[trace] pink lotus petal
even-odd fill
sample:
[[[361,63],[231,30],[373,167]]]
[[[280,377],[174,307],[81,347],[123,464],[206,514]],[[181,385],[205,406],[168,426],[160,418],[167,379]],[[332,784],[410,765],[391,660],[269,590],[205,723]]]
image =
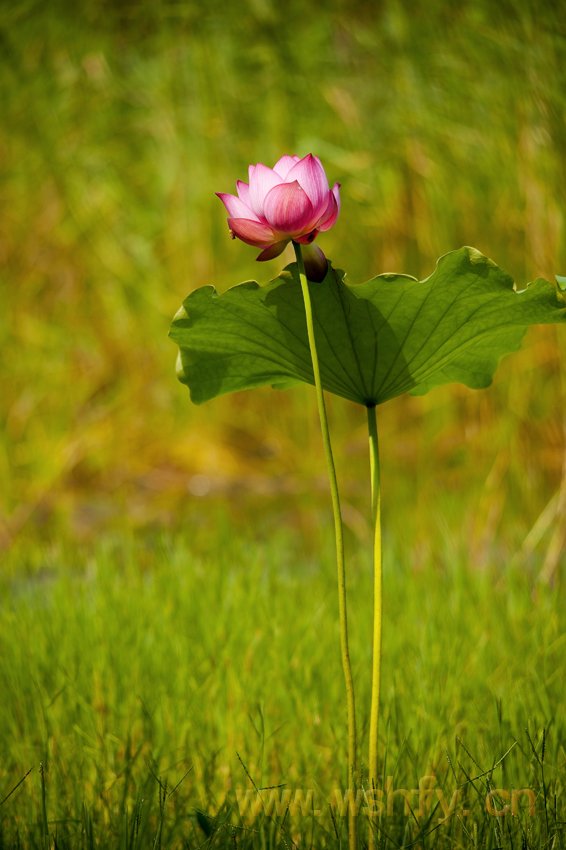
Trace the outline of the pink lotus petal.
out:
[[[274,166],[273,169],[284,181],[288,173],[295,164],[299,161],[299,157],[295,155],[291,156],[287,155],[283,155],[277,162]]]
[[[249,199],[249,185],[242,181],[238,180],[236,184],[238,196],[251,210],[251,202]]]
[[[264,201],[269,191],[274,187],[282,183],[281,177],[271,169],[260,163],[255,166],[250,166],[249,198],[255,214],[261,218],[264,214]]]
[[[260,253],[256,259],[258,261],[266,261],[274,258],[280,255],[288,244],[289,244],[289,240],[282,240],[284,241],[277,242],[265,249]]]
[[[327,209],[317,224],[318,230],[323,232],[329,230],[336,222],[339,212],[339,205],[333,192],[329,192]]]
[[[336,200],[338,206],[338,210],[340,210],[341,201],[340,200],[340,192],[339,192],[341,184],[337,182],[338,183],[335,183],[332,189],[332,192]]]
[[[302,189],[305,191],[311,202],[315,213],[318,216],[324,212],[326,208],[329,189],[328,181],[323,167],[319,159],[311,154],[308,155],[295,164],[286,177],[287,183],[297,179]]]
[[[228,225],[234,236],[251,245],[262,248],[267,247],[275,242],[277,238],[273,230],[269,225],[256,221],[244,218],[228,218]]]
[[[304,245],[310,245],[316,237],[319,231],[316,228],[304,235],[295,237],[294,241]]]
[[[292,238],[309,230],[312,225],[313,213],[313,207],[307,195],[297,181],[290,183],[284,183],[276,186],[269,191],[264,202],[264,214],[267,221],[275,230]]]
[[[216,193],[225,206],[229,216],[234,218],[249,219],[259,221],[253,210],[250,209],[242,199],[231,194],[223,193]]]

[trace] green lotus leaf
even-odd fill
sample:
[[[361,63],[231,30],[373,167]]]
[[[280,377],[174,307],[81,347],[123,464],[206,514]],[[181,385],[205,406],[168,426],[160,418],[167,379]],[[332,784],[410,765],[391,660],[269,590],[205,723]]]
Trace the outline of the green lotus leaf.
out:
[[[554,285],[540,278],[518,292],[511,278],[489,259],[469,246],[446,254],[438,261],[435,271],[423,281],[399,274],[382,274],[361,285],[346,285],[343,273],[330,267],[323,283],[309,283],[323,386],[327,391],[366,406],[378,405],[405,392],[422,393],[445,382],[459,382],[476,389],[490,385],[500,357],[519,348],[526,329],[533,324],[566,322],[566,305]],[[261,287],[255,282],[242,283],[219,295],[213,286],[201,287],[188,296],[173,322],[170,335],[179,347],[178,378],[189,387],[192,400],[198,404],[225,393],[269,384],[280,389],[296,382],[314,383],[306,329],[304,308],[296,264],[291,264],[271,283]]]

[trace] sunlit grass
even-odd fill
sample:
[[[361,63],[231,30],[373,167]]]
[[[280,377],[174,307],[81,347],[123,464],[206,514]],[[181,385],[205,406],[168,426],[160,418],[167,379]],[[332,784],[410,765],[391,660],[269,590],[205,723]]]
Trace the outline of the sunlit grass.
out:
[[[42,846],[97,847],[127,846],[126,833],[138,816],[142,826],[136,847],[151,847],[159,828],[159,786],[169,790],[163,821],[163,847],[195,846],[205,838],[194,817],[198,809],[214,819],[218,847],[232,834],[255,847],[270,833],[269,846],[284,846],[286,841],[315,829],[315,846],[338,846],[324,802],[345,783],[345,738],[332,553],[304,557],[300,543],[281,534],[265,544],[228,535],[210,541],[209,552],[195,553],[188,539],[167,537],[109,542],[88,553],[60,547],[29,555],[27,575],[22,551],[12,578],[3,580],[0,619],[2,712],[0,718],[0,799],[30,770],[22,784],[0,807],[2,846]],[[422,776],[434,774],[449,799],[459,786],[472,812],[439,825],[440,808],[424,831],[436,826],[434,847],[475,846],[470,835],[484,835],[488,846],[510,846],[525,829],[528,848],[561,833],[564,801],[556,781],[564,769],[564,592],[539,584],[524,564],[511,570],[494,563],[481,574],[471,570],[463,549],[414,570],[392,546],[386,547],[382,751],[383,773],[397,788],[416,789]],[[350,575],[351,634],[364,752],[367,722],[371,606],[369,564],[355,557]],[[238,816],[237,794],[254,786],[285,785],[286,789],[311,789],[324,810],[314,823],[298,814],[282,825],[282,813],[253,828]],[[490,788],[534,790],[536,815],[502,819],[486,813],[482,802]],[[382,846],[398,846],[402,836],[416,836],[426,819],[405,818],[397,807],[383,822]],[[42,784],[45,792],[46,823],[42,823]]]

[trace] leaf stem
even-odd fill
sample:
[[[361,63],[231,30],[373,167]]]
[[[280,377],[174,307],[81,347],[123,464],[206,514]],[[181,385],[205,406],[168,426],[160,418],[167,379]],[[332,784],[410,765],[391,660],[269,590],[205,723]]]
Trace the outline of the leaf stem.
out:
[[[343,527],[336,471],[332,450],[315,337],[312,304],[300,244],[293,242],[305,308],[307,332],[311,356],[323,445],[325,454],[330,485],[334,524],[337,568],[339,615],[341,654],[346,692],[348,736],[348,798],[350,802],[348,809],[349,850],[355,850],[357,845],[356,826],[356,814],[353,803],[357,781],[357,742],[354,687],[349,648]]]
[[[378,778],[378,736],[381,670],[382,599],[382,551],[381,528],[381,497],[379,449],[376,410],[375,406],[367,407],[369,442],[372,523],[374,532],[373,551],[374,581],[374,608],[372,664],[372,686],[370,716],[368,778],[371,792],[375,794]],[[370,818],[369,849],[374,847],[373,822]]]

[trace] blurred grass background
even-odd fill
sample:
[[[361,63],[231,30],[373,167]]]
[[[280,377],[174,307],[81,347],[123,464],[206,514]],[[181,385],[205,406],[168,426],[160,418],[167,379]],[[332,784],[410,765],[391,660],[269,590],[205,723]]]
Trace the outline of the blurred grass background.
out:
[[[265,283],[283,263],[255,264],[253,250],[228,238],[224,211],[213,192],[231,190],[252,161],[274,162],[282,153],[317,153],[342,189],[343,211],[336,227],[319,240],[323,249],[354,283],[388,270],[427,276],[438,256],[465,243],[476,246],[523,283],[566,271],[564,220],[566,173],[566,21],[564,2],[464,0],[457,7],[437,0],[375,3],[329,0],[309,8],[297,0],[244,0],[240,3],[142,2],[16,0],[0,6],[2,117],[0,149],[3,220],[1,242],[0,544],[70,537],[87,541],[104,534],[183,526],[205,543],[219,517],[250,524],[261,510],[261,532],[296,524],[308,545],[316,546],[329,511],[313,397],[309,389],[232,395],[196,409],[174,377],[175,348],[166,337],[170,320],[188,291],[210,282],[222,289],[253,276]],[[531,330],[522,352],[503,363],[494,386],[483,393],[450,386],[423,398],[399,399],[381,409],[385,533],[403,541],[404,555],[418,565],[463,536],[476,563],[508,558],[520,549],[550,575],[560,560],[566,504],[565,341],[554,328]],[[361,540],[369,536],[364,412],[337,399],[330,404],[348,527]]]

